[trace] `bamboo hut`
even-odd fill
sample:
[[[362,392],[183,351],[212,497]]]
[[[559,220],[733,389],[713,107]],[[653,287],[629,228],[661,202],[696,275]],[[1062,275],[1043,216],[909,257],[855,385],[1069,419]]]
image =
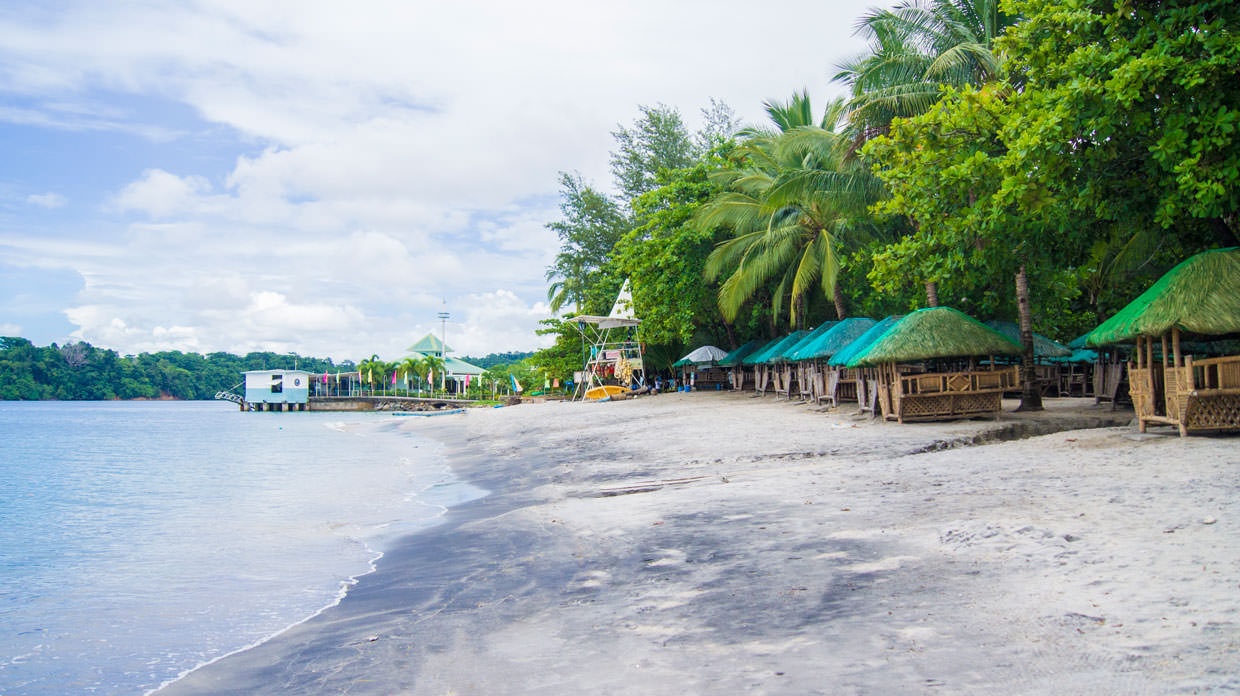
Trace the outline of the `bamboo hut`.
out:
[[[1054,358],[1066,358],[1072,355],[1072,350],[1066,346],[1035,332],[1033,336],[1035,367],[1035,380],[1042,396],[1060,396],[1060,381],[1061,365],[1053,361]],[[994,319],[985,323],[988,327],[997,331],[1016,343],[1021,344],[1020,327],[1016,322]]]
[[[776,346],[785,337],[778,337],[762,344],[742,358],[740,362],[740,368],[746,372],[744,379],[759,393],[763,393],[766,387],[765,381],[769,375],[763,370],[759,369],[759,358]],[[763,382],[761,386],[759,385],[760,377]]]
[[[773,355],[769,360],[776,371],[777,393],[783,394],[786,398],[791,399],[795,388],[796,393],[802,398],[807,398],[810,390],[809,377],[803,364],[795,361],[791,356],[808,343],[814,341],[839,322],[833,321],[828,321],[806,333],[800,340],[784,349],[777,355]]]
[[[729,382],[734,390],[741,390],[754,383],[752,379],[746,380],[746,376],[752,377],[752,372],[746,370],[741,363],[744,358],[753,352],[767,345],[758,340],[751,340],[734,350],[718,361],[719,366],[727,370]]]
[[[1199,253],[1174,267],[1137,298],[1089,334],[1086,343],[1094,347],[1136,340],[1135,358],[1128,363],[1129,388],[1141,433],[1150,423],[1176,425],[1182,438],[1195,431],[1218,430],[1240,430],[1240,355],[1196,359],[1192,351],[1186,350],[1185,339],[1228,338],[1240,335],[1240,246]],[[1155,361],[1155,341],[1159,343],[1159,361]]]
[[[993,356],[1017,356],[1023,351],[1020,345],[974,319],[950,307],[935,307],[912,312],[892,325],[871,343],[848,360],[847,367],[877,367],[879,406],[884,418],[902,423],[912,420],[941,420],[999,414],[1003,392],[1020,384],[1016,365],[998,366]],[[975,359],[980,356],[991,356],[986,369],[978,369]],[[969,359],[966,367],[959,366],[962,359]]]
[[[764,394],[767,388],[773,388],[778,389],[776,364],[771,362],[772,358],[781,354],[783,350],[799,341],[808,332],[802,331],[796,331],[774,341],[762,350],[757,351],[744,359],[743,364],[753,365],[755,372],[755,390],[760,394]]]
[[[723,369],[719,367],[718,361],[727,356],[727,352],[712,345],[705,345],[696,349],[674,363],[672,367],[679,370],[681,383],[685,385],[693,385],[694,388],[713,387],[717,388],[724,383],[725,376]]]
[[[837,383],[851,383],[851,392],[858,401],[861,412],[876,414],[878,397],[877,368],[848,368],[846,363],[858,353],[866,348],[889,328],[901,319],[904,315],[892,315],[876,322],[854,340],[838,350],[827,360],[828,366],[838,372]],[[841,391],[848,393],[847,388],[841,387]]]
[[[808,397],[820,403],[825,400],[830,401],[833,407],[842,400],[857,401],[857,381],[846,368],[829,366],[827,360],[837,352],[859,337],[875,324],[874,320],[866,318],[849,318],[835,323],[825,332],[814,338],[802,342],[789,355],[790,359],[798,363],[809,388]]]

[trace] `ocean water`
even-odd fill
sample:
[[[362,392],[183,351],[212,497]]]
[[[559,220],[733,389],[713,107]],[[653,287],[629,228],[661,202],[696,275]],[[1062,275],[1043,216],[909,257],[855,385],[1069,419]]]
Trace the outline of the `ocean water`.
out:
[[[447,507],[485,493],[453,478],[434,443],[397,430],[399,419],[387,414],[301,413],[242,413],[227,402],[0,402],[0,685],[0,694],[142,694],[200,664],[257,643],[337,602],[354,578],[368,572],[386,545],[401,535],[433,525]]]

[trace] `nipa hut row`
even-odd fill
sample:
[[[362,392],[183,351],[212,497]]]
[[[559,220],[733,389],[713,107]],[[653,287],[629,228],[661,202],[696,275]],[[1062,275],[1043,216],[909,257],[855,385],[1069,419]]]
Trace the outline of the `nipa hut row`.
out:
[[[999,332],[954,309],[939,306],[881,320],[855,318],[826,323],[810,331],[797,331],[764,344],[753,341],[715,360],[694,367],[726,372],[730,387],[836,404],[846,401],[858,402],[863,410],[897,421],[951,418],[998,414],[1002,393],[1019,387],[1016,365],[998,360],[1020,355],[1020,346]]]
[[[846,401],[859,402],[861,409],[894,421],[941,419],[998,414],[1003,393],[1019,390],[1019,328],[1010,322],[992,321],[985,325],[953,309],[938,307],[876,320],[857,318],[825,323],[811,331],[798,331],[763,344],[754,340],[719,358],[715,352],[679,364],[709,375],[712,383],[726,382],[733,388],[836,404]],[[1142,295],[1096,329],[1065,346],[1035,333],[1036,380],[1044,395],[1089,396],[1114,404],[1126,395],[1131,398],[1142,433],[1151,424],[1175,425],[1182,436],[1195,431],[1240,430],[1240,246],[1200,253],[1171,270]]]

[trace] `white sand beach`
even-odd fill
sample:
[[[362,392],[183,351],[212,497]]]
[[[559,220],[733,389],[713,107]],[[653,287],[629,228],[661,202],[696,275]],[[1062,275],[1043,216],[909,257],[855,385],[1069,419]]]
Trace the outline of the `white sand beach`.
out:
[[[455,522],[413,537],[407,553],[391,555],[337,607],[257,648],[216,663],[165,689],[168,694],[242,692],[265,684],[267,693],[466,694],[635,694],[1198,693],[1240,689],[1240,440],[1234,437],[1175,437],[1170,429],[1140,436],[1123,415],[1081,399],[1048,400],[1045,414],[1013,414],[1008,401],[1001,419],[901,425],[857,417],[847,405],[835,413],[746,394],[701,392],[599,404],[536,403],[407,422],[403,426],[448,443],[457,474],[494,490],[487,500],[456,512]],[[989,444],[995,434],[1091,427]]]

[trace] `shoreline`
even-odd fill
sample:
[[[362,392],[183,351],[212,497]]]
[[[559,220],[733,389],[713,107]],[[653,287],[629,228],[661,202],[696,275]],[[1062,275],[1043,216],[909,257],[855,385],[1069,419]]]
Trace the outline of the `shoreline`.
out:
[[[429,481],[420,489],[410,494],[406,500],[431,511],[431,516],[396,521],[399,526],[414,525],[413,531],[390,531],[391,522],[375,526],[368,534],[354,539],[369,555],[368,568],[339,581],[337,590],[331,600],[311,613],[248,644],[195,665],[154,687],[144,690],[143,696],[159,693],[197,671],[234,656],[257,648],[291,630],[314,619],[338,606],[361,579],[375,572],[380,561],[405,538],[438,527],[453,506],[421,498],[442,485],[471,487],[469,483],[458,479],[442,451],[442,442],[419,436],[420,442],[414,449],[426,449],[428,444],[436,450],[416,457],[421,461],[416,465],[440,470],[439,475],[451,479],[446,482],[442,479]],[[410,434],[389,421],[375,419],[371,421],[351,423],[335,422],[324,423],[325,427],[341,432],[363,437],[404,437]],[[483,489],[480,495],[472,495],[465,500],[484,497],[489,493]]]
[[[738,394],[690,393],[601,405],[548,403],[465,413],[457,422],[422,421],[401,426],[449,445],[443,454],[458,479],[492,491],[488,496],[449,508],[441,524],[404,538],[332,608],[261,645],[195,671],[156,693],[522,693],[537,689],[553,692],[671,693],[685,691],[812,692],[909,693],[943,685],[947,691],[1166,691],[1240,684],[1240,603],[1232,590],[1240,581],[1240,555],[1231,512],[1240,512],[1235,478],[1198,502],[1218,508],[1193,520],[1164,524],[1152,538],[1130,532],[1133,520],[1110,510],[1167,516],[1186,501],[1186,490],[1149,488],[1149,480],[1173,471],[1157,458],[1187,452],[1215,471],[1237,462],[1235,439],[1138,436],[1124,425],[965,448],[1023,422],[1062,419],[1060,426],[1116,417],[1077,403],[1072,415],[1055,399],[1049,416],[897,426]],[[1204,552],[1211,572],[1170,605],[1167,596],[1184,585],[1133,567],[1168,539],[1207,538],[1210,548],[1161,550],[1173,573]],[[1165,646],[1140,606],[1149,603],[1184,620],[1183,634],[1211,625],[1212,642]],[[1138,477],[1145,500],[1133,507],[1119,473]],[[1157,665],[1172,659],[1201,668],[1176,677]],[[1145,645],[1122,655],[1116,635]]]

